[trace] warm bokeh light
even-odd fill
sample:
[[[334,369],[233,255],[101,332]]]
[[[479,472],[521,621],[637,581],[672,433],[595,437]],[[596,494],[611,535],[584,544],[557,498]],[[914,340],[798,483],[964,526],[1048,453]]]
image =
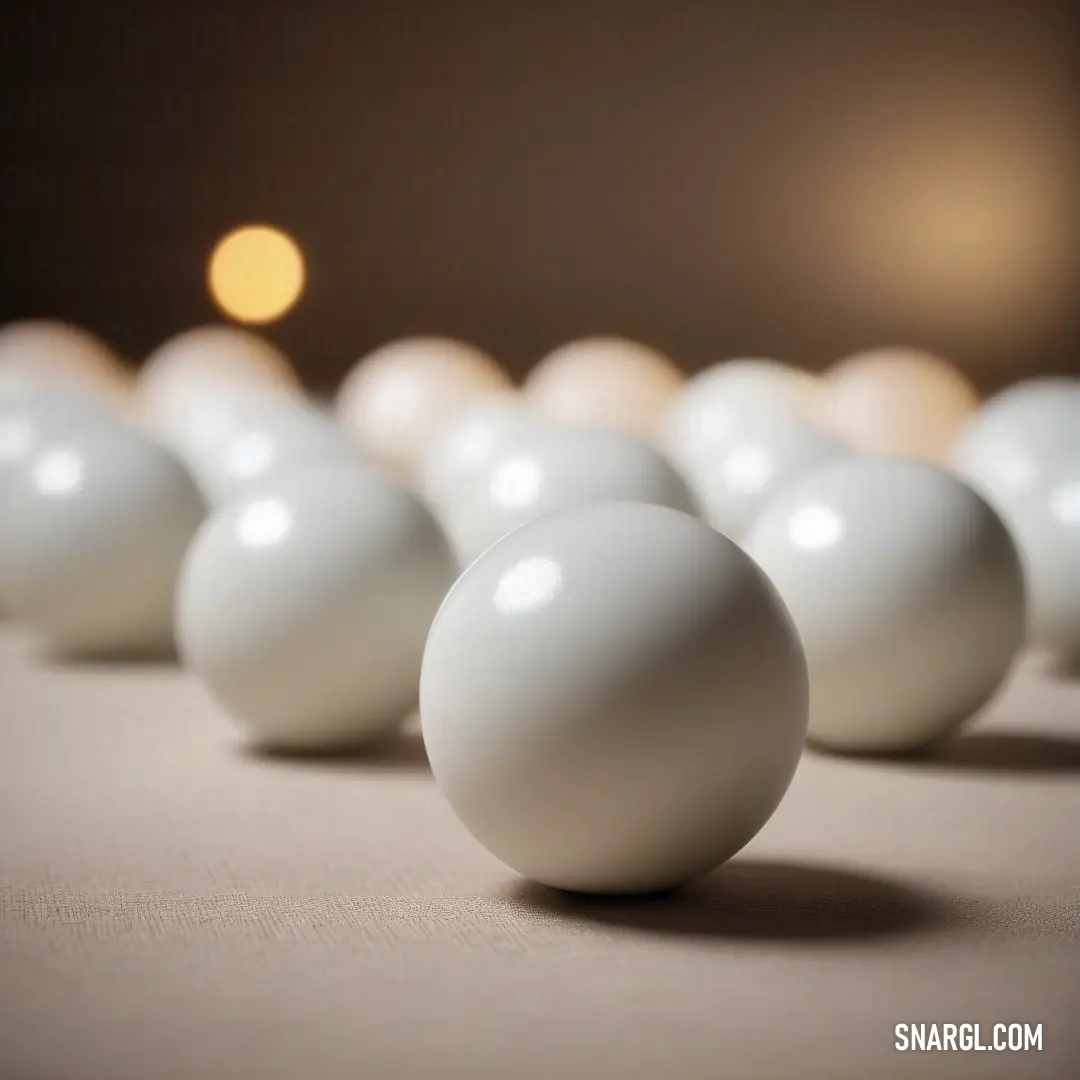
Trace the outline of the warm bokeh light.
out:
[[[303,290],[306,276],[303,256],[296,242],[284,232],[270,226],[254,225],[239,228],[229,233],[219,241],[211,257],[208,272],[208,283],[211,295],[223,312],[238,321],[251,324],[266,324],[279,318],[295,305]]]

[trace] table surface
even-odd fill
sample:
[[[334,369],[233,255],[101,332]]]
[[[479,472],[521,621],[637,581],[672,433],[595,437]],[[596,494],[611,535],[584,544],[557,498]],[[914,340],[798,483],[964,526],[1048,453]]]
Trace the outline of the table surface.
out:
[[[526,885],[478,846],[452,816],[428,773],[419,736],[409,732],[374,758],[277,760],[246,750],[233,726],[190,676],[163,664],[62,664],[43,657],[26,637],[0,627],[0,1076],[22,1080],[178,1080],[392,1078],[695,1080],[703,1078],[1077,1077],[1080,1058],[1080,683],[1053,679],[1024,660],[999,698],[947,751],[932,761],[852,761],[807,754],[783,805],[755,841],[725,868],[680,896],[646,902],[587,902]],[[908,1022],[980,1022],[986,1042],[994,1022],[1043,1024],[1042,1053],[897,1053],[893,1026]]]

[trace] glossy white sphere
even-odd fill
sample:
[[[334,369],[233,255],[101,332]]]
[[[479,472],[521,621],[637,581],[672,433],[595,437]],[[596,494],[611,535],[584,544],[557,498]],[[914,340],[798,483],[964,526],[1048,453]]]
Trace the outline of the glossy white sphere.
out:
[[[184,553],[204,516],[204,504],[197,488],[180,461],[165,448],[130,430],[86,427],[51,444],[8,479],[0,499],[0,601],[9,615],[35,630],[56,650],[70,654],[167,652],[171,649],[174,589]]]
[[[747,358],[726,361],[707,367],[692,377],[671,404],[663,420],[661,444],[680,465],[692,465],[701,457],[707,457],[729,443],[741,422],[749,416],[789,416],[811,423],[816,421],[820,407],[821,377],[774,360]]]
[[[666,356],[640,343],[616,337],[590,337],[566,344],[546,356],[532,369],[523,386],[523,396],[539,414],[554,422],[618,431],[647,439],[657,437],[661,418],[685,381],[684,373]]]
[[[205,325],[186,331],[164,342],[146,360],[139,373],[136,389],[139,411],[146,425],[154,432],[170,427],[193,403],[224,393],[255,392],[287,397],[299,396],[301,392],[298,376],[285,354],[266,339],[248,330],[228,325]]]
[[[952,466],[982,492],[1007,508],[1012,500],[1040,487],[1041,469],[1080,456],[1080,379],[1054,378],[1036,378],[1015,384],[988,400],[953,443],[950,456]]]
[[[323,464],[359,462],[360,453],[329,412],[303,399],[248,393],[226,393],[192,401],[184,410],[176,412],[161,438],[185,461],[211,506],[219,506],[288,471]]]
[[[495,396],[467,409],[461,416],[450,424],[425,455],[419,471],[419,489],[430,505],[440,509],[449,509],[466,497],[478,479],[494,461],[507,453],[520,437],[539,428],[543,422],[524,405],[517,394],[507,393]]]
[[[112,429],[120,424],[115,413],[95,397],[48,388],[20,391],[0,396],[0,490],[8,477],[52,443],[87,427]]]
[[[809,667],[811,692],[810,737],[822,746],[848,752],[897,752],[917,749],[951,732],[978,711],[1000,688],[1024,639],[1024,588],[1019,556],[1004,524],[988,503],[954,476],[926,462],[896,458],[848,458],[823,467],[782,492],[756,521],[744,540],[744,547],[770,577],[784,599],[802,639]]]
[[[89,426],[111,428],[120,423],[116,413],[98,397],[48,387],[17,391],[13,389],[0,395],[0,505],[7,480],[51,444]],[[0,515],[0,529],[4,528],[4,521]]]
[[[732,427],[726,440],[718,442],[712,452],[702,452],[684,467],[684,473],[707,521],[730,538],[739,540],[773,498],[787,486],[826,464],[851,453],[850,449],[838,439],[800,419],[780,412],[765,411],[743,415]]]
[[[436,782],[465,826],[491,853],[524,876],[558,888],[596,893],[641,892],[671,887],[715,868],[745,845],[768,820],[788,788],[800,757],[807,724],[807,672],[797,636],[773,587],[736,545],[692,516],[646,504],[608,504],[559,513],[520,529],[489,550],[460,577],[438,614],[426,646],[421,683],[421,726]]]
[[[442,512],[441,520],[463,566],[515,528],[556,511],[603,502],[646,502],[697,515],[699,509],[684,479],[658,451],[644,442],[615,432],[568,427],[539,429],[520,436],[509,450],[484,469],[466,494]]]
[[[1080,659],[1080,455],[1080,451],[1071,458],[1048,464],[1042,472],[1040,487],[1021,496],[1011,511],[1003,513],[1017,543],[1024,565],[1028,599],[1028,640],[1034,646],[1070,667],[1075,667]]]
[[[418,500],[392,481],[361,465],[338,465],[294,472],[212,515],[197,535],[185,563],[178,594],[177,637],[183,660],[256,742],[274,747],[299,749],[362,742],[394,729],[416,707],[423,646],[433,618],[456,574],[451,554],[434,519]]]
[[[75,392],[94,397],[114,408],[127,409],[131,396],[133,376],[109,346],[87,331],[65,323],[51,320],[26,320],[8,324],[0,329],[0,397],[35,390],[53,390]]]
[[[856,448],[868,453],[914,457],[940,463],[946,462],[954,439],[979,408],[979,397],[973,385],[957,368],[927,353],[907,348],[882,348],[858,354],[836,364],[827,372],[823,414],[826,425]]]
[[[335,403],[339,420],[368,458],[405,478],[413,478],[430,447],[464,410],[484,399],[511,389],[510,377],[491,357],[472,346],[445,338],[426,337],[398,340],[375,350],[356,364],[341,383]]]
[[[986,403],[952,448],[953,469],[994,504],[1014,535],[1024,563],[1027,586],[1029,643],[1069,663],[1080,656],[1080,379],[1042,378],[1025,381],[1000,393]]]

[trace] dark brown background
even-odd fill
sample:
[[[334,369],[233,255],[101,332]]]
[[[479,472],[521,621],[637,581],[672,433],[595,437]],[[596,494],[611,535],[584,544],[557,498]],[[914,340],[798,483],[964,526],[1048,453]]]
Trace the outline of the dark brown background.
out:
[[[5,0],[0,37],[0,318],[60,316],[87,324],[137,358],[170,333],[215,316],[204,289],[205,257],[220,234],[243,221],[270,220],[295,234],[310,260],[310,288],[296,310],[267,332],[291,351],[312,383],[327,387],[363,351],[398,334],[435,330],[475,340],[521,371],[546,349],[579,333],[620,332],[654,343],[691,367],[735,353],[777,355],[818,367],[859,346],[903,340],[952,355],[989,387],[1024,371],[1080,368],[1080,19],[1075,5],[1055,0],[624,2],[454,0],[73,3]]]

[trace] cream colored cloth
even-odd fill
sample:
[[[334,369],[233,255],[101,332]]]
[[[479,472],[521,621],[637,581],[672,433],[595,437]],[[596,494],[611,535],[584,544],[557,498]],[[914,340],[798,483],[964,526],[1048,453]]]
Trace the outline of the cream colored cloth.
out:
[[[451,1080],[661,1080],[908,1077],[1076,1077],[1080,1041],[1080,684],[1051,681],[1026,664],[988,714],[938,763],[866,763],[807,756],[782,807],[756,841],[728,867],[680,898],[648,903],[588,904],[524,885],[473,842],[439,797],[414,734],[373,761],[271,761],[242,750],[232,727],[189,676],[163,666],[50,666],[10,627],[0,634],[0,1076],[7,1080]],[[935,1022],[994,1022],[1043,1024],[1042,1053],[899,1053],[893,1048],[896,1023]]]

